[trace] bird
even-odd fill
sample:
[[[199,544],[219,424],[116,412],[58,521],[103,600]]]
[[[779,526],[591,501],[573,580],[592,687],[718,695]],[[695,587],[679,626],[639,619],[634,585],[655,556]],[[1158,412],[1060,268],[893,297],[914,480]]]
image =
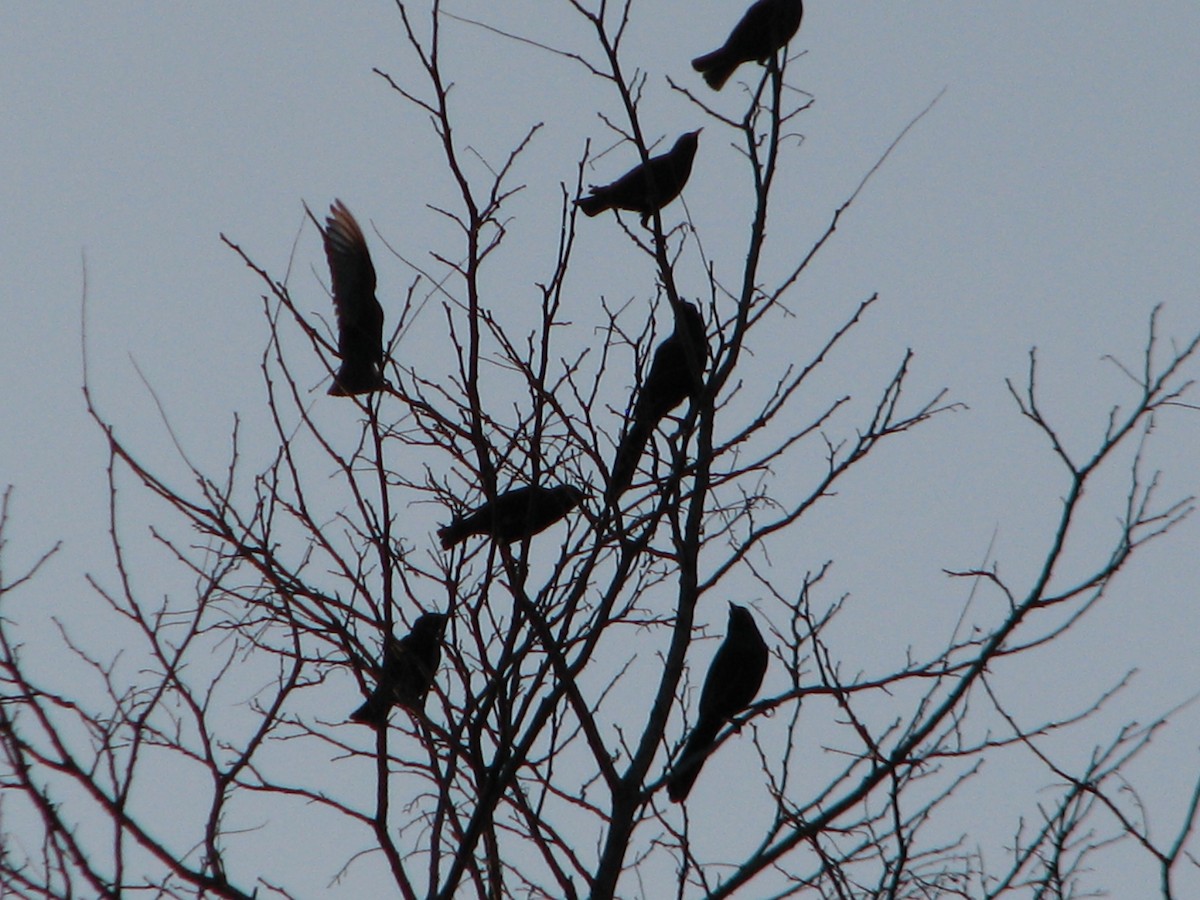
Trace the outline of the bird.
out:
[[[576,200],[576,205],[590,218],[610,209],[625,209],[641,214],[641,222],[644,228],[650,216],[667,205],[680,194],[690,175],[701,128],[680,136],[668,152],[635,167],[611,184],[599,187],[591,186],[589,196]]]
[[[439,528],[437,533],[443,549],[450,549],[472,535],[487,535],[499,542],[505,544],[537,534],[552,525],[581,503],[585,496],[583,491],[571,485],[560,485],[555,487],[527,486],[509,490],[465,515],[455,517],[449,525]]]
[[[374,392],[384,387],[383,371],[383,310],[375,296],[376,274],[362,230],[342,201],[334,200],[322,234],[331,275],[333,299],[338,327],[338,352],[342,362],[327,393],[336,397]]]
[[[424,613],[416,619],[409,635],[399,639],[389,634],[385,640],[383,657],[376,686],[364,703],[350,715],[350,720],[377,728],[385,726],[392,706],[400,706],[417,715],[423,714],[425,701],[441,658],[441,645],[448,616],[440,613]]]
[[[768,649],[751,614],[745,607],[730,603],[726,638],[714,657],[706,676],[699,703],[698,719],[667,782],[668,796],[672,802],[681,802],[687,797],[723,725],[750,705],[760,689],[768,663]]]
[[[695,58],[692,62],[693,68],[702,75],[712,89],[719,91],[739,66],[745,62],[766,60],[787,44],[799,29],[803,12],[802,0],[756,0],[733,29],[723,46],[712,52]]]
[[[704,323],[698,308],[683,300],[678,307],[674,332],[656,348],[650,368],[637,393],[628,429],[618,445],[606,494],[610,501],[618,498],[629,486],[646,444],[657,425],[668,413],[688,398],[696,395],[702,386],[707,347]]]

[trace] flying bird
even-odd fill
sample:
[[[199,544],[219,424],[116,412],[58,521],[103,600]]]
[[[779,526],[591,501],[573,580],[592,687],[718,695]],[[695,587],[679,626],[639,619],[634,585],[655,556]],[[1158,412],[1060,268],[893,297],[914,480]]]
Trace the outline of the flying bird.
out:
[[[610,209],[622,209],[640,213],[643,228],[652,214],[664,207],[679,195],[689,178],[698,144],[699,129],[681,135],[667,153],[649,159],[647,163],[640,164],[609,185],[600,187],[591,186],[589,196],[575,200],[576,204],[587,216],[592,217]]]
[[[692,62],[693,68],[702,74],[711,88],[719,91],[740,65],[745,62],[766,60],[787,44],[799,29],[803,12],[802,0],[756,0],[733,29],[723,46],[712,52],[696,58]]]
[[[658,346],[645,379],[638,391],[630,419],[630,424],[617,449],[606,494],[610,501],[618,498],[629,486],[645,446],[657,425],[669,412],[697,393],[702,386],[707,347],[704,322],[696,306],[684,301],[678,308],[674,332]]]
[[[726,637],[713,659],[706,677],[699,702],[698,718],[675,767],[668,777],[667,793],[672,802],[681,802],[687,797],[723,725],[750,705],[762,684],[768,661],[768,649],[750,612],[744,607],[730,603]]]
[[[385,726],[392,706],[400,706],[417,715],[423,714],[425,701],[441,658],[441,647],[447,616],[439,613],[424,613],[414,623],[411,633],[400,640],[389,634],[385,640],[383,658],[377,683],[367,700],[350,716],[350,720],[379,728]]]
[[[375,296],[376,275],[362,230],[350,212],[340,200],[334,200],[322,234],[331,275],[333,298],[338,326],[338,353],[342,361],[328,394],[336,396],[346,396],[377,391],[386,385],[383,377],[383,310]]]
[[[561,519],[584,500],[584,492],[574,486],[562,485],[551,488],[527,486],[511,490],[484,504],[466,515],[455,517],[450,524],[437,530],[443,549],[449,549],[472,535],[488,535],[500,543],[510,543],[539,533]]]

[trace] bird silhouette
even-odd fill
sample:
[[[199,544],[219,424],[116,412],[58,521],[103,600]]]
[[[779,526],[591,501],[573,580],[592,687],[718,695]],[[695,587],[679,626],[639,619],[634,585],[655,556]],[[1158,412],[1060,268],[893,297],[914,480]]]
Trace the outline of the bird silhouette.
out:
[[[692,62],[693,68],[702,74],[711,88],[719,91],[739,66],[745,62],[766,60],[788,43],[798,30],[803,14],[802,0],[756,0],[733,29],[723,46],[712,52],[696,58]]]
[[[328,393],[335,396],[345,396],[375,391],[385,386],[383,375],[383,310],[375,296],[376,276],[364,235],[354,217],[340,200],[334,200],[322,234],[331,276],[333,297],[338,327],[338,353],[342,360]]]
[[[644,227],[652,214],[664,207],[679,195],[689,178],[698,144],[699,129],[684,134],[677,139],[673,147],[666,153],[649,159],[647,163],[636,166],[611,184],[599,187],[591,186],[589,196],[576,200],[576,204],[589,218],[610,209],[622,209],[639,213]]]
[[[400,640],[389,634],[385,640],[382,664],[376,686],[365,702],[350,715],[350,720],[379,728],[385,726],[392,706],[400,706],[417,715],[423,714],[425,701],[441,658],[441,647],[447,616],[439,613],[426,613],[417,618],[410,633]]]
[[[650,437],[660,421],[687,398],[695,396],[702,386],[707,347],[704,323],[698,309],[684,300],[678,307],[674,332],[656,348],[650,368],[637,393],[628,428],[618,445],[606,494],[610,501],[618,498],[630,485],[639,460]]]
[[[730,603],[726,637],[713,659],[706,677],[700,698],[697,721],[674,768],[668,777],[668,795],[671,801],[680,802],[687,797],[723,725],[751,704],[761,686],[768,662],[768,649],[750,612],[744,607]]]
[[[527,486],[511,490],[482,505],[468,514],[454,518],[449,525],[439,528],[437,532],[443,549],[449,549],[472,535],[488,535],[500,543],[509,543],[539,533],[552,525],[581,503],[585,495],[580,489],[568,484],[554,487]]]

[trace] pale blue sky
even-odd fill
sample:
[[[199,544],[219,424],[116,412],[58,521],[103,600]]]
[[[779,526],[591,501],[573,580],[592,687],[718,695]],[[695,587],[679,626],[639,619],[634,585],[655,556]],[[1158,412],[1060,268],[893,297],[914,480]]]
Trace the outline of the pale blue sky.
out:
[[[1001,571],[1019,578],[1030,542],[1044,538],[1064,484],[1042,440],[1018,417],[1002,379],[1024,377],[1028,347],[1039,346],[1047,405],[1080,448],[1095,440],[1127,384],[1103,354],[1137,363],[1152,306],[1165,303],[1161,332],[1182,339],[1200,329],[1200,5],[1193,3],[809,3],[791,79],[816,98],[796,124],[805,139],[783,175],[766,277],[786,271],[905,124],[945,87],[945,96],[890,157],[791,296],[796,326],[774,346],[765,331],[750,346],[764,360],[811,347],[864,296],[883,296],[828,376],[872,386],[894,368],[906,346],[915,348],[913,397],[944,387],[971,407],[888,449],[849,482],[857,490],[820,509],[795,532],[811,567],[834,556],[836,587],[871,605],[882,631],[857,638],[862,663],[904,650],[889,644],[886,622],[953,621],[967,586],[948,583],[940,570],[979,563],[994,532]],[[368,228],[385,305],[399,302],[412,271],[385,252],[375,229],[413,260],[453,240],[445,224],[425,208],[450,196],[427,122],[370,71],[375,66],[419,86],[394,7],[385,3],[6,4],[0,12],[0,281],[7,299],[0,341],[0,482],[17,485],[10,551],[20,559],[62,536],[67,548],[39,584],[46,598],[85,593],[80,572],[105,569],[103,443],[82,412],[79,319],[86,257],[91,374],[100,408],[149,459],[170,471],[173,450],[129,357],[152,383],[188,451],[209,468],[220,466],[233,413],[255,409],[263,394],[256,371],[264,340],[258,284],[217,237],[222,231],[280,278],[296,245],[290,287],[305,308],[328,315],[323,255],[301,201],[319,211],[340,196]],[[559,183],[572,180],[585,140],[610,145],[595,111],[617,114],[616,101],[577,67],[462,24],[446,23],[447,54],[465,139],[494,162],[536,121],[547,123],[518,172],[529,188],[512,203],[511,254],[495,273],[490,306],[516,319],[531,310],[554,257]],[[1121,573],[1112,599],[1024,684],[1032,702],[1081,701],[1134,665],[1143,671],[1122,711],[1127,719],[1157,712],[1200,689],[1197,522],[1188,523]],[[687,61],[721,40],[743,3],[648,0],[636,6],[625,57],[648,71],[643,121],[668,140],[704,121],[665,81],[667,75],[726,113],[741,107],[734,91],[707,93]],[[743,184],[717,189],[738,161],[727,139],[708,126],[685,201],[720,275],[737,271]],[[570,293],[584,323],[602,293],[612,302],[647,293],[647,272],[605,219],[583,223]],[[565,48],[589,47],[587,31],[553,2],[462,2],[447,8]],[[1166,831],[1175,816],[1172,769],[1187,783],[1200,768],[1200,717],[1193,709],[1163,738],[1145,767]],[[1171,494],[1199,492],[1200,413],[1181,413],[1163,424],[1151,457]],[[597,162],[593,181],[621,174],[630,158],[621,148]],[[129,509],[149,523],[161,510],[129,494]],[[406,359],[419,369],[425,342],[401,342]],[[1144,869],[1103,873],[1139,885]],[[695,269],[682,275],[684,293],[702,289]],[[1097,533],[1114,521],[1104,506]]]

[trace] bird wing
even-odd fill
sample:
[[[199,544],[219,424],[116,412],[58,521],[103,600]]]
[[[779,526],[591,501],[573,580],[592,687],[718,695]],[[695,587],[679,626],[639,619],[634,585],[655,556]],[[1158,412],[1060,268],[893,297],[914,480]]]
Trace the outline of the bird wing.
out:
[[[732,628],[714,658],[706,677],[699,704],[699,719],[722,722],[733,717],[750,705],[762,684],[767,663],[766,646],[752,621],[747,631]]]
[[[339,353],[343,359],[365,362],[382,362],[382,309],[375,297],[376,274],[363,233],[355,219],[339,199],[332,204],[324,233],[324,243],[331,274],[333,298],[339,329]]]

